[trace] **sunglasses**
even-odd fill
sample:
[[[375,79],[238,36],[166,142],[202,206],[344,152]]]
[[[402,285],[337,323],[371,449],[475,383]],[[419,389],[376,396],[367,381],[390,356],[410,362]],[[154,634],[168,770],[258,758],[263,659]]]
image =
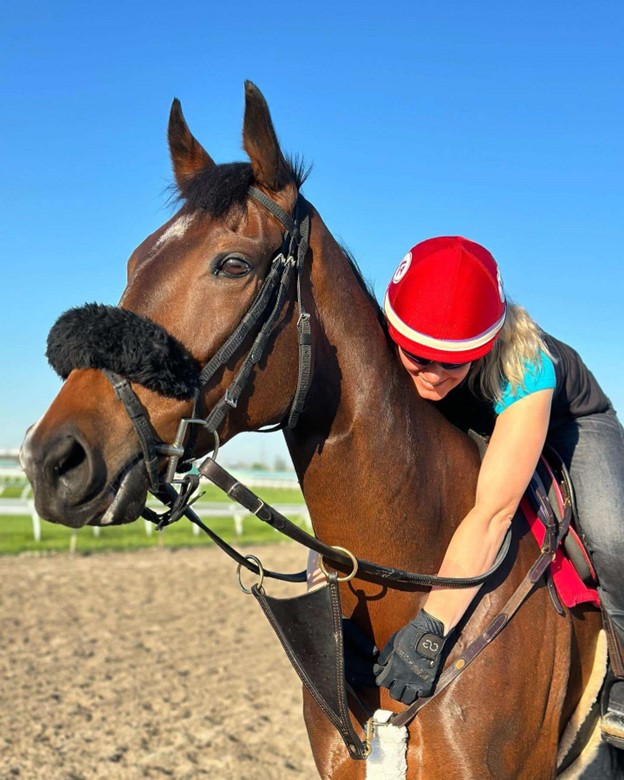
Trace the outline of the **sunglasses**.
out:
[[[422,367],[424,367],[435,363],[445,370],[450,371],[457,370],[467,365],[472,361],[466,361],[458,363],[444,362],[423,358],[409,352],[401,347],[401,350],[408,359],[413,362]]]

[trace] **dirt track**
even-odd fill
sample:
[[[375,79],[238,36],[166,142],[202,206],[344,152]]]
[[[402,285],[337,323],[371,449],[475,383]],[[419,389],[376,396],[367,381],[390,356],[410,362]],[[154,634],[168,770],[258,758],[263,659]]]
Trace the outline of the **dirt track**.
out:
[[[69,557],[65,555],[0,558],[0,778],[27,780],[107,780],[172,777],[176,780],[205,777],[229,780],[284,780],[316,777],[302,717],[300,685],[254,599],[239,592],[233,563],[219,551],[203,549],[173,552],[162,550]],[[269,568],[293,571],[304,567],[305,557],[294,545],[254,549]],[[292,586],[269,585],[270,594],[293,593]]]

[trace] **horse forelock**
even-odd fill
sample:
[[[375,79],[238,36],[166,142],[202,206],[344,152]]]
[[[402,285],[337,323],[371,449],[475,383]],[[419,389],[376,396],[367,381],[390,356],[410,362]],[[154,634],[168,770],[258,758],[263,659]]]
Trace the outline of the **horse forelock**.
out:
[[[217,165],[205,168],[186,181],[182,188],[175,186],[175,199],[184,204],[189,211],[203,211],[214,217],[221,217],[236,206],[243,207],[247,202],[249,188],[255,183],[251,164],[246,162],[237,162]],[[292,179],[298,189],[302,186],[309,173],[303,161],[297,158],[288,158],[287,165]]]

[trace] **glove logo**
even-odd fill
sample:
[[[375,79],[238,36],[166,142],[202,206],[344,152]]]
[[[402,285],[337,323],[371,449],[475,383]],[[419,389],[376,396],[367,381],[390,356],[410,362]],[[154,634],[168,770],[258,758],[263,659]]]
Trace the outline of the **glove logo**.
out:
[[[441,638],[435,634],[427,633],[422,636],[416,647],[416,651],[423,657],[432,660],[436,658],[442,647]]]

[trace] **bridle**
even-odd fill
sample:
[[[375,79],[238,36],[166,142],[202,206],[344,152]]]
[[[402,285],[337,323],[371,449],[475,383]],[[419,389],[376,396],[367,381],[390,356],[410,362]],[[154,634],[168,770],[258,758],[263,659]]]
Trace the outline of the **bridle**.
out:
[[[194,459],[194,450],[199,430],[204,429],[214,438],[213,457],[218,453],[219,441],[218,430],[231,410],[236,408],[254,367],[262,358],[288,296],[294,275],[296,280],[297,320],[299,352],[298,379],[295,392],[285,424],[291,429],[296,426],[304,407],[311,380],[312,368],[312,352],[310,318],[302,299],[301,275],[309,245],[310,216],[307,201],[299,194],[291,216],[274,201],[257,188],[251,187],[248,192],[250,197],[267,209],[284,227],[282,244],[273,258],[269,271],[256,297],[236,328],[202,369],[194,393],[192,415],[181,419],[173,442],[169,444],[156,440],[145,409],[128,380],[110,369],[103,369],[103,373],[111,383],[118,398],[123,404],[137,434],[142,452],[151,492],[158,497],[171,498],[173,483],[180,485],[174,513],[169,509],[164,519],[169,523],[181,516],[197,486],[197,478],[190,474],[176,480],[176,472],[188,472]],[[259,324],[259,330],[249,351],[236,375],[206,418],[202,417],[202,399],[205,390],[219,370],[225,366]],[[165,475],[161,475],[160,463],[163,456],[168,459]],[[268,430],[277,430],[285,426],[283,421]]]
[[[272,259],[269,271],[254,300],[238,325],[223,344],[201,369],[190,354],[161,327],[127,310],[90,305],[66,312],[52,329],[48,341],[48,360],[64,379],[72,368],[98,368],[107,378],[125,409],[138,437],[151,493],[166,506],[161,514],[146,506],[141,515],[161,529],[185,516],[204,531],[222,549],[242,566],[260,575],[293,582],[305,582],[305,572],[284,574],[263,570],[260,565],[241,555],[204,524],[191,506],[196,499],[201,476],[206,477],[249,511],[285,535],[315,551],[333,565],[351,572],[348,578],[358,575],[393,584],[463,588],[481,584],[501,565],[510,547],[511,535],[507,535],[495,562],[490,570],[476,577],[452,578],[411,572],[357,558],[346,549],[327,545],[292,522],[249,490],[216,462],[219,445],[218,430],[232,409],[236,408],[253,370],[264,354],[295,279],[299,354],[297,384],[286,419],[269,429],[295,428],[303,411],[312,376],[312,348],[310,315],[304,308],[301,279],[309,244],[310,224],[309,205],[299,194],[291,216],[261,190],[250,186],[248,195],[269,211],[284,227],[282,242]],[[180,418],[174,441],[168,444],[156,438],[147,413],[131,385],[131,381],[151,387],[127,362],[123,364],[123,375],[114,370],[116,363],[110,354],[98,352],[98,339],[85,342],[83,332],[91,319],[99,316],[126,332],[135,328],[143,333],[141,347],[149,352],[152,339],[176,342],[168,347],[172,362],[191,371],[182,392],[172,389],[163,392],[172,396],[192,400],[192,416]],[[227,364],[254,331],[256,336],[236,375],[205,418],[202,413],[202,401],[205,390],[219,370]],[[199,474],[191,472],[198,432],[203,429],[214,438],[213,450],[198,467]],[[62,346],[67,340],[77,349],[64,356]],[[162,458],[168,458],[163,477]],[[141,362],[145,355],[138,349],[137,358]]]

